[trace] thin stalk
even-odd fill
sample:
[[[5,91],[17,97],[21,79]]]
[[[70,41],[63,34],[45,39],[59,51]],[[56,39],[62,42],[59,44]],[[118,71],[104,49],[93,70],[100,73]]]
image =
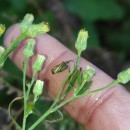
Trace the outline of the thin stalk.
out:
[[[58,91],[58,93],[51,107],[49,108],[53,108],[57,103],[60,99],[60,95],[62,90],[65,85],[65,84],[69,78],[75,70],[77,68],[80,57],[80,55],[78,55],[76,59],[76,62],[74,66],[67,76],[66,76],[61,85]]]
[[[64,102],[53,108],[51,108],[37,120],[28,130],[32,130],[40,123],[50,114],[56,111],[63,106],[69,102],[75,99],[76,97],[77,96],[73,96],[68,99],[64,101]]]
[[[26,34],[27,33],[23,33],[19,35],[16,39],[12,40],[10,44],[6,49],[2,55],[0,59],[0,65],[2,65],[5,61],[10,53],[18,46],[18,42],[19,42],[23,39],[25,38]]]
[[[60,99],[60,95],[63,88],[68,79],[75,70],[77,68],[80,57],[80,55],[78,55],[76,59],[76,62],[74,66],[70,72],[65,78],[62,83],[58,91],[58,93],[52,105],[45,114],[43,114],[31,127],[27,130],[33,130],[38,124],[42,122],[42,120],[43,120],[50,114],[56,111],[63,106],[69,102],[75,99],[77,97],[75,95],[66,100],[57,106],[55,108],[55,106]]]
[[[108,85],[99,89],[94,90],[90,92],[88,92],[84,94],[77,96],[74,95],[60,104],[57,106],[53,108],[51,108],[37,120],[28,130],[33,130],[38,124],[42,122],[42,120],[43,120],[50,114],[56,111],[63,106],[73,100],[80,97],[95,93],[96,92],[100,91],[113,86],[114,85],[118,83],[118,81],[117,80],[113,80],[112,83],[111,83]]]
[[[117,80],[113,80],[110,84],[104,87],[94,90],[93,90],[89,92],[87,92],[83,94],[76,96],[79,97],[80,97],[92,94],[96,92],[98,92],[107,88],[109,88],[117,84],[119,82]]]
[[[26,115],[27,105],[27,100],[26,87],[26,67],[28,59],[26,57],[23,64],[23,89],[24,103],[24,112],[23,121],[22,130],[25,130],[26,124],[26,117],[27,119]]]
[[[31,82],[28,87],[27,94],[27,100],[29,97],[30,91],[33,84],[35,80],[35,74],[33,74]]]

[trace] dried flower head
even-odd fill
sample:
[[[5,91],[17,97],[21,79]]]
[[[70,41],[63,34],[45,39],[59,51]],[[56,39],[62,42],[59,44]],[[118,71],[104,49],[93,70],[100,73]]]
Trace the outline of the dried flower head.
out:
[[[41,34],[48,32],[49,32],[50,28],[48,23],[44,22],[43,22],[39,24],[32,24],[28,29],[26,33],[28,36],[34,37]]]
[[[87,47],[88,31],[84,30],[86,29],[81,29],[78,34],[77,40],[75,44],[75,48],[79,51],[77,52],[80,53],[86,49]]]
[[[84,72],[83,73],[82,78],[82,82],[84,82],[88,81],[94,76],[95,72],[94,68],[90,67],[92,66],[87,66]]]
[[[40,70],[41,70],[43,63],[45,61],[46,57],[43,55],[38,54],[38,55],[32,66],[33,73],[35,74],[36,73]]]
[[[36,96],[40,96],[41,95],[43,90],[44,82],[40,80],[37,80],[34,86],[33,90],[33,94]]]
[[[130,68],[127,69],[119,73],[117,77],[117,81],[120,83],[124,84],[130,81]]]
[[[27,58],[31,57],[32,55],[33,57],[34,52],[35,40],[33,39],[28,39],[26,42],[23,52],[24,56]]]
[[[22,33],[26,32],[29,27],[33,22],[34,20],[34,16],[31,14],[26,14],[23,19],[21,23],[20,24],[20,29]]]

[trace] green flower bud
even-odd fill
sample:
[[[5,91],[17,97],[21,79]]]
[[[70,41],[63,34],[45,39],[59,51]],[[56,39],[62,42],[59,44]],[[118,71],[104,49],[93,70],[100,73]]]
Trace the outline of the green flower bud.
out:
[[[40,80],[37,80],[35,84],[33,89],[33,93],[36,97],[41,95],[43,90],[44,82]]]
[[[5,50],[6,49],[2,46],[0,46],[0,58],[1,56]]]
[[[95,70],[90,66],[87,66],[84,72],[83,73],[82,78],[82,82],[85,83],[85,82],[90,80],[94,75],[95,74]]]
[[[38,72],[40,70],[41,70],[43,63],[45,60],[46,59],[44,55],[42,55],[38,54],[38,55],[32,66],[32,69],[34,74]]]
[[[25,44],[25,46],[23,52],[24,56],[27,58],[28,58],[34,55],[34,51],[35,41],[34,39],[28,39]]]
[[[41,34],[48,32],[50,29],[49,25],[48,24],[48,23],[43,22],[39,24],[33,24],[28,28],[27,32],[26,32],[28,36],[34,37]]]
[[[79,54],[81,54],[81,52],[85,50],[87,47],[87,46],[88,32],[84,29],[83,29],[79,31],[77,40],[75,44],[75,48],[76,48]]]
[[[3,24],[0,24],[0,36],[4,33],[6,28],[5,27]]]
[[[117,77],[117,81],[120,83],[124,84],[130,81],[130,68],[127,69],[119,73]]]
[[[34,16],[31,14],[26,14],[23,19],[21,23],[20,24],[21,33],[22,31],[23,33],[26,32],[29,27],[33,22],[34,20]]]

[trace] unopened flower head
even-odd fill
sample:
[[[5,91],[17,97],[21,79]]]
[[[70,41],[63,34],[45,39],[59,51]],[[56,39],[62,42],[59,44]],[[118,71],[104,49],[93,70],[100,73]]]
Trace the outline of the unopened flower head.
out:
[[[37,80],[34,86],[33,90],[33,94],[36,96],[40,96],[41,95],[43,90],[44,82],[40,80]]]
[[[48,32],[49,32],[50,28],[48,24],[48,23],[43,22],[39,24],[32,24],[27,31],[27,35],[33,37],[34,37],[41,34]]]
[[[38,72],[40,70],[41,70],[43,63],[45,60],[46,59],[44,55],[42,55],[38,54],[38,55],[32,66],[32,69],[34,74]]]
[[[21,32],[26,32],[30,25],[32,24],[34,20],[34,16],[31,14],[26,14],[23,19],[21,23],[20,22],[20,26]]]
[[[25,46],[23,52],[24,56],[27,58],[28,58],[32,56],[33,56],[34,52],[35,40],[33,39],[28,39],[25,44]]]
[[[127,69],[119,73],[117,77],[117,81],[120,83],[124,84],[130,81],[130,68]]]
[[[80,53],[86,49],[87,47],[87,45],[88,33],[89,32],[84,29],[83,29],[79,31],[76,43],[75,42],[75,47],[78,51],[78,53]]]
[[[82,82],[84,82],[88,81],[94,76],[95,72],[94,68],[90,67],[92,66],[87,66],[84,72],[83,73],[82,78]]]
[[[6,28],[5,27],[3,24],[0,24],[0,36],[4,33]]]

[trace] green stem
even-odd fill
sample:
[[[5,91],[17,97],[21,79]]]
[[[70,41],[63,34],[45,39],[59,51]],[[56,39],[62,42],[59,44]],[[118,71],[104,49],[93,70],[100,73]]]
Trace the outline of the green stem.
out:
[[[94,90],[90,92],[88,92],[84,94],[78,96],[74,96],[74,95],[60,104],[57,106],[53,108],[51,108],[37,120],[28,130],[33,130],[38,124],[42,122],[42,120],[43,120],[50,114],[56,111],[63,106],[73,100],[80,97],[95,93],[96,92],[100,91],[113,86],[119,82],[117,80],[113,80],[112,83],[111,83],[108,85],[99,89]]]
[[[29,86],[28,85],[27,96],[27,100],[29,97],[30,91],[33,84],[35,80],[35,74],[33,74],[31,82]]]
[[[62,83],[58,91],[58,93],[52,105],[45,114],[43,114],[31,127],[27,130],[33,130],[38,124],[42,122],[43,118],[44,119],[50,114],[56,111],[63,106],[69,102],[75,99],[76,97],[77,96],[73,96],[63,102],[57,106],[56,107],[54,106],[58,103],[56,102],[59,102],[60,98],[60,95],[62,90],[65,85],[65,83],[66,83],[68,79],[72,74],[75,70],[76,69],[77,69],[78,64],[80,57],[80,55],[78,55],[76,61],[76,62],[74,66],[70,72],[65,78]]]
[[[23,121],[22,130],[25,130],[26,125],[26,121],[27,115],[26,117],[27,104],[27,100],[26,87],[26,67],[28,59],[26,57],[23,64],[23,89],[24,103],[24,112]]]
[[[10,53],[18,46],[18,42],[19,42],[23,39],[25,38],[26,34],[27,33],[23,33],[19,35],[16,39],[12,40],[10,44],[6,49],[2,55],[0,59],[0,66],[4,63]]]
[[[64,101],[64,102],[53,108],[51,108],[37,120],[28,130],[32,130],[40,123],[50,114],[56,111],[63,106],[69,102],[75,99],[76,97],[77,96],[73,96],[68,99]]]
[[[52,108],[58,103],[56,102],[60,102],[59,101],[62,97],[60,99],[61,92],[63,88],[65,85],[65,84],[71,75],[72,75],[76,68],[77,68],[80,57],[80,55],[78,55],[76,59],[76,62],[74,66],[67,76],[66,76],[61,85],[58,91],[58,93],[51,107]]]
[[[104,87],[94,90],[93,90],[89,92],[87,92],[83,94],[76,96],[79,97],[80,97],[92,94],[96,92],[98,92],[107,88],[109,88],[117,84],[119,82],[117,80],[113,80],[110,84]]]

